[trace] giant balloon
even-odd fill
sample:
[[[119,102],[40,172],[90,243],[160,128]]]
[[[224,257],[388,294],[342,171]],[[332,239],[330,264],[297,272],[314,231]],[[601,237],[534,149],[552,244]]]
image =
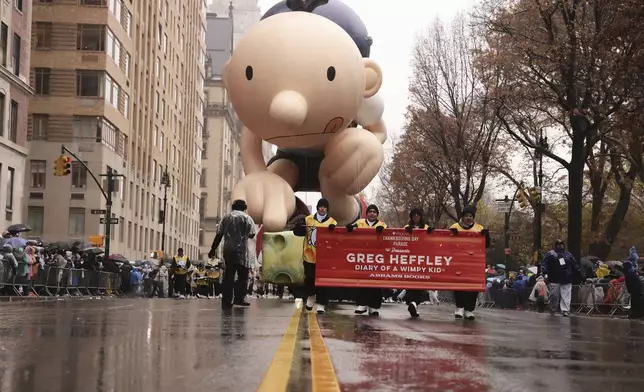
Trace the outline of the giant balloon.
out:
[[[351,9],[338,0],[289,0],[276,5],[242,37],[224,68],[223,77],[231,102],[244,126],[241,137],[242,162],[246,175],[233,190],[233,198],[246,200],[249,214],[268,231],[281,231],[296,209],[294,191],[320,191],[330,204],[330,212],[340,224],[351,223],[359,217],[362,208],[356,197],[376,176],[384,160],[383,144],[388,136],[382,117],[384,106],[378,94],[382,83],[382,71],[376,62],[369,58],[371,41],[361,20]],[[266,165],[262,153],[262,140],[278,146],[278,153]]]

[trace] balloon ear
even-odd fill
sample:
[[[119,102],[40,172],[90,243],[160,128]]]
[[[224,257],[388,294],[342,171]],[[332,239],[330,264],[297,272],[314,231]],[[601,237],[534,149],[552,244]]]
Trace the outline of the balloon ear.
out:
[[[222,74],[222,81],[225,88],[227,88],[226,83],[227,85],[226,81],[228,76],[230,65],[230,60],[231,59],[227,60],[223,67]]]
[[[364,97],[369,98],[377,94],[382,84],[383,74],[382,76],[382,71],[378,64],[373,60],[368,58],[364,58],[363,60],[365,67],[365,90]]]

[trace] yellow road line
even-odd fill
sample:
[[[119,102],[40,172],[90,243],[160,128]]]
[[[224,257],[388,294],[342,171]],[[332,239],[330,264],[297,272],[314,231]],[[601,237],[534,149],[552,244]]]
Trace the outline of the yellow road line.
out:
[[[258,392],[277,392],[286,391],[288,386],[291,370],[293,363],[298,336],[298,332],[301,318],[302,308],[298,308],[293,314],[279,346],[259,387]]]
[[[312,392],[339,392],[340,388],[329,353],[323,339],[316,314],[313,312],[308,313],[308,330],[310,341],[311,366]]]

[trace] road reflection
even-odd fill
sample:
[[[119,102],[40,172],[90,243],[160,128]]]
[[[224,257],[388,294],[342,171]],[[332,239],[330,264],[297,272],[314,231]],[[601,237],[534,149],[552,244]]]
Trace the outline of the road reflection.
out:
[[[39,306],[29,305],[21,311],[16,308],[10,309],[0,323],[0,391],[33,392],[67,392],[182,391],[252,391],[256,389],[279,343],[292,313],[292,305],[281,310],[279,302],[256,305],[250,309],[234,309],[222,315],[219,301],[124,300],[120,301],[62,301]],[[230,375],[252,373],[241,379]],[[265,322],[268,313],[274,315],[270,323]],[[249,333],[249,324],[254,327]]]

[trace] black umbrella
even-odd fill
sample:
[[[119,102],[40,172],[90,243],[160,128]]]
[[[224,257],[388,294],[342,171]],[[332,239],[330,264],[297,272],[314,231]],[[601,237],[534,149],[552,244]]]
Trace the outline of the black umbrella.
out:
[[[7,230],[9,233],[14,235],[19,233],[32,231],[30,227],[24,224],[15,224],[8,227]]]
[[[76,241],[71,244],[71,250],[74,251],[80,252],[88,249],[95,248],[95,245],[89,243],[85,243],[81,241]]]
[[[68,250],[71,248],[71,244],[69,242],[63,241],[58,241],[50,243],[47,247],[48,252],[49,251],[53,251]]]
[[[116,262],[125,263],[129,263],[129,260],[122,255],[120,254],[113,254],[109,256],[108,259],[113,261]]]
[[[104,252],[104,250],[100,248],[96,247],[90,247],[92,248],[88,248],[81,250],[79,250],[79,254],[80,253],[91,255],[96,255],[103,254]]]

